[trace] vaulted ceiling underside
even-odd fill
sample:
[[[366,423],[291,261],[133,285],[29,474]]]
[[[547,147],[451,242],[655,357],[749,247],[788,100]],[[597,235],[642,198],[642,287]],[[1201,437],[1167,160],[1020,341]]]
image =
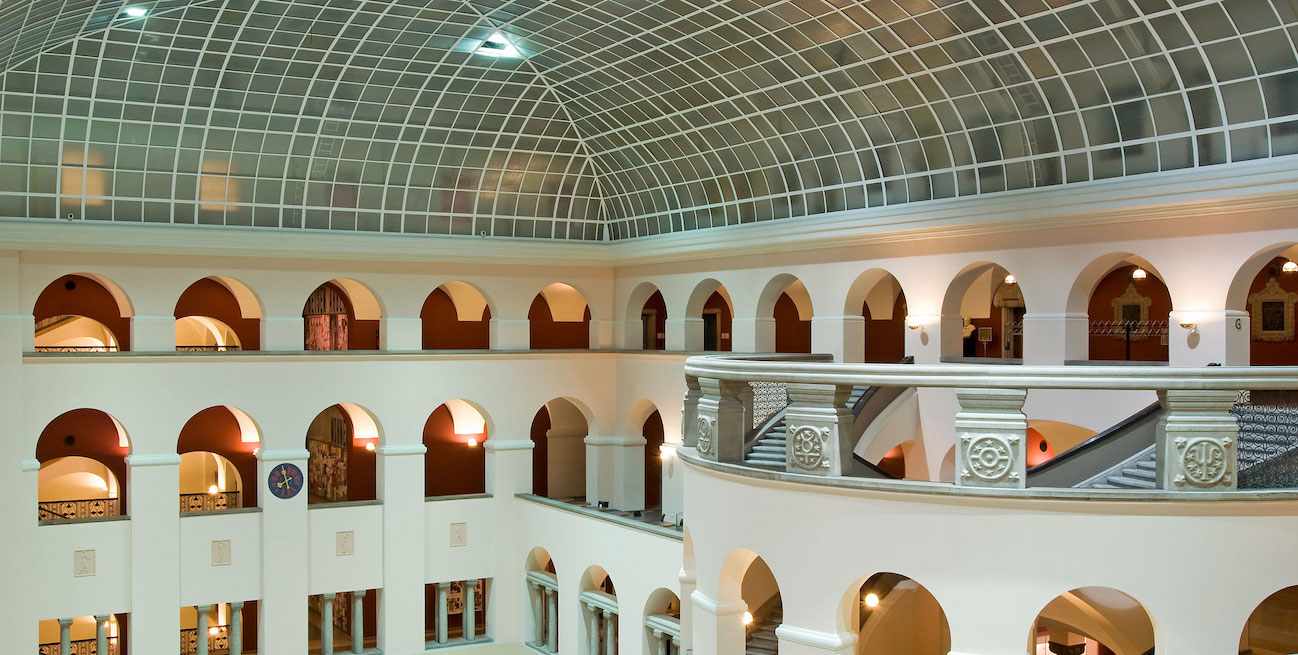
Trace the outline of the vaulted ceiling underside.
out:
[[[595,240],[616,239],[1206,166],[1298,153],[1298,7],[1293,0],[868,0],[707,1],[263,0],[119,2],[21,0],[0,5],[0,61],[4,91],[0,127],[0,216]],[[494,33],[501,32],[523,57],[486,56],[478,49]]]

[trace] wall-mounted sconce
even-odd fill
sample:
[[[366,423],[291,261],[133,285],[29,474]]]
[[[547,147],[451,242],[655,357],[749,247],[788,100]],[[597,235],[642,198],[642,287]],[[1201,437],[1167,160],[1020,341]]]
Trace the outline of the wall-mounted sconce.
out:
[[[661,460],[666,461],[673,459],[676,455],[676,448],[674,444],[662,444],[659,448],[660,451],[659,456]]]
[[[925,326],[930,323],[936,322],[938,317],[930,315],[908,315],[905,319],[905,323],[908,329],[915,330],[926,331]]]
[[[1190,322],[1183,322],[1179,323],[1180,327],[1187,330],[1191,332],[1197,332],[1197,324]]]

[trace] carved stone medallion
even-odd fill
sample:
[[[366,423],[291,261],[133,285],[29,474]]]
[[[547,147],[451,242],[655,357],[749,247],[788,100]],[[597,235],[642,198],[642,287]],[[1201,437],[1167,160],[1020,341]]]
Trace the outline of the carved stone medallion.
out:
[[[1214,486],[1225,481],[1227,466],[1227,448],[1230,444],[1230,440],[1219,441],[1207,438],[1189,439],[1176,439],[1176,446],[1180,451],[1180,464],[1186,481],[1197,486]]]
[[[1013,464],[1013,453],[1009,444],[998,438],[986,436],[973,439],[968,444],[966,455],[968,470],[975,477],[988,482],[1000,480],[1010,472]]]
[[[825,428],[818,428],[810,426],[803,426],[792,432],[790,444],[790,461],[797,467],[804,470],[814,470],[822,468],[829,468],[829,462],[825,455],[825,446],[829,439],[829,430]]]
[[[703,416],[698,416],[697,421],[697,430],[698,434],[697,447],[699,452],[706,455],[712,454],[713,436],[712,425],[713,421],[709,417]]]

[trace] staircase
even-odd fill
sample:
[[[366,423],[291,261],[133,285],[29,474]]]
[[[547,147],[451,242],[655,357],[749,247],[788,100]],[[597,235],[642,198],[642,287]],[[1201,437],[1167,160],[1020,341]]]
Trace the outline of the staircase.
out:
[[[777,605],[760,618],[755,618],[754,622],[748,629],[747,634],[746,655],[774,655],[778,653],[778,639],[775,633],[776,629],[782,622],[782,607]]]
[[[1130,489],[1151,490],[1157,488],[1156,467],[1156,450],[1152,446],[1140,452],[1136,457],[1123,462],[1101,475],[1080,485],[1079,488],[1107,489]]]
[[[1298,488],[1298,393],[1290,391],[1253,391],[1236,403],[1232,411],[1239,424],[1238,455],[1238,487],[1243,488]]]
[[[781,410],[750,445],[744,459],[745,465],[763,468],[784,469],[786,462],[787,438],[785,412]],[[852,389],[847,405],[853,408],[853,416],[859,411],[858,402],[870,387],[857,386]]]

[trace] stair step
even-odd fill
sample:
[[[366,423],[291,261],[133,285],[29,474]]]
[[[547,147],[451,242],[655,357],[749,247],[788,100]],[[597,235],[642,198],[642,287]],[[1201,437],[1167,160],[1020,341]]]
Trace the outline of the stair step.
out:
[[[1122,474],[1125,477],[1135,479],[1147,480],[1153,483],[1156,479],[1156,471],[1153,469],[1148,469],[1136,467],[1123,469]]]
[[[784,445],[777,445],[760,443],[754,447],[753,452],[760,452],[783,453],[787,450]]]
[[[1121,475],[1107,477],[1107,482],[1110,484],[1120,488],[1141,489],[1157,489],[1156,485],[1153,481],[1134,478],[1129,478]]]
[[[1157,462],[1153,459],[1149,459],[1145,460],[1137,461],[1136,466],[1137,468],[1155,471],[1157,467]]]

